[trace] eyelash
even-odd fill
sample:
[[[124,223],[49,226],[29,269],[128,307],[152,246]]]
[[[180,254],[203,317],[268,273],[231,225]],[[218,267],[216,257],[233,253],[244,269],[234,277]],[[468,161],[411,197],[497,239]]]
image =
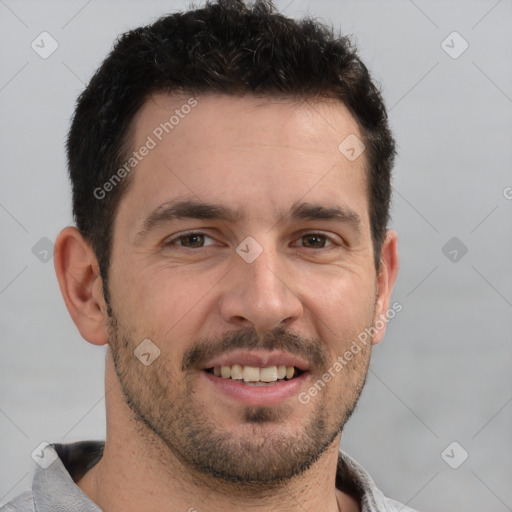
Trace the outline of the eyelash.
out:
[[[214,240],[211,236],[199,231],[189,231],[181,234],[165,242],[163,246],[171,246],[176,245],[180,246],[184,248],[193,250],[194,248],[185,247],[177,242],[187,237],[197,235]],[[317,236],[325,238],[327,246],[321,247],[316,249],[325,249],[332,246],[341,244],[336,244],[332,238],[321,232],[313,231],[311,232],[307,232],[302,234],[297,240],[299,240],[307,236]],[[214,244],[208,244],[208,245],[200,247],[196,249],[202,249],[209,246]]]
[[[213,240],[213,238],[206,234],[198,231],[189,231],[191,232],[186,232],[174,237],[170,240],[166,241],[164,244],[165,246],[178,245],[176,242],[185,238],[185,237],[189,237],[195,235],[202,236],[209,239]],[[204,247],[199,247],[202,248]]]

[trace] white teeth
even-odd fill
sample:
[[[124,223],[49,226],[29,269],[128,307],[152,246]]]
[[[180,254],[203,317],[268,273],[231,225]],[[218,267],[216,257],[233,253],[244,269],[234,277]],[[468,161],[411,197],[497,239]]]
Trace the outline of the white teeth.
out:
[[[215,376],[225,378],[225,379],[244,380],[244,382],[263,382],[268,383],[277,381],[285,378],[290,379],[295,375],[295,368],[291,366],[280,365],[276,366],[271,366],[262,368],[235,364],[231,366],[219,366],[213,367],[213,373]]]
[[[242,380],[243,378],[243,367],[239,365],[232,365],[231,368],[231,378],[237,380]]]
[[[264,382],[272,382],[277,381],[277,369],[276,365],[271,367],[261,368],[260,371],[260,380]]]
[[[245,366],[243,370],[243,380],[246,382],[256,382],[260,380],[260,369],[256,367],[246,366]]]

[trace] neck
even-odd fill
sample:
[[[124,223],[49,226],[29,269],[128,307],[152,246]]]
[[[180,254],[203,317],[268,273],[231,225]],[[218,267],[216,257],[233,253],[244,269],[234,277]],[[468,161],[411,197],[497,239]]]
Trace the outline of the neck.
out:
[[[302,510],[332,512],[340,510],[344,512],[358,511],[359,507],[352,498],[336,489],[335,480],[338,455],[339,435],[317,462],[303,474],[278,486],[263,489],[243,487],[237,484],[224,482],[213,477],[197,473],[180,462],[158,436],[134,418],[133,413],[126,404],[114,372],[109,370],[107,362],[106,386],[107,390],[107,433],[103,457],[77,484],[85,494],[105,512],[133,512],[141,510],[148,512],[202,511],[221,512],[248,512],[266,510],[280,512]]]

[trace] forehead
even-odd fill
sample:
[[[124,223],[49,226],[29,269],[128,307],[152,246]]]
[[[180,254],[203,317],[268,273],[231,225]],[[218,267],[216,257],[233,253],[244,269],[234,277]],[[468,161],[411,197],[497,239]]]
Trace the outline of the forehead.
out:
[[[339,101],[332,99],[319,100],[276,97],[209,95],[190,96],[159,93],[150,97],[134,118],[130,140],[132,150],[139,154],[130,185],[120,204],[118,213],[136,222],[160,205],[176,198],[185,197],[207,202],[225,202],[241,209],[259,209],[259,217],[263,214],[261,205],[266,202],[265,214],[269,217],[301,200],[317,203],[351,203],[351,209],[358,209],[364,221],[366,206],[366,154],[351,160],[339,147],[346,141],[359,141],[363,138],[357,123],[346,107]]]
[[[191,129],[196,137],[196,143],[203,136],[202,144],[216,143],[235,138],[239,142],[253,144],[266,141],[276,145],[285,143],[320,153],[338,146],[346,135],[353,134],[362,138],[358,124],[345,105],[340,101],[333,98],[316,99],[299,97],[279,96],[271,97],[248,94],[241,96],[210,94],[195,96],[179,94],[155,93],[147,99],[134,118],[132,125],[133,143],[143,143],[147,135],[151,135],[161,143],[180,142],[182,138],[188,139]]]

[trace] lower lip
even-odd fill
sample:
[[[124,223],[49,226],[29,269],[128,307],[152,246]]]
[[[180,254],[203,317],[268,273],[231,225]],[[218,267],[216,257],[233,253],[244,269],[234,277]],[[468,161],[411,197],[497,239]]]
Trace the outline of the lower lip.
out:
[[[244,384],[243,381],[217,377],[210,373],[202,371],[202,374],[215,388],[219,392],[248,406],[260,406],[277,405],[289,398],[298,395],[307,375],[306,372],[288,381],[282,380],[270,385],[255,386]]]

